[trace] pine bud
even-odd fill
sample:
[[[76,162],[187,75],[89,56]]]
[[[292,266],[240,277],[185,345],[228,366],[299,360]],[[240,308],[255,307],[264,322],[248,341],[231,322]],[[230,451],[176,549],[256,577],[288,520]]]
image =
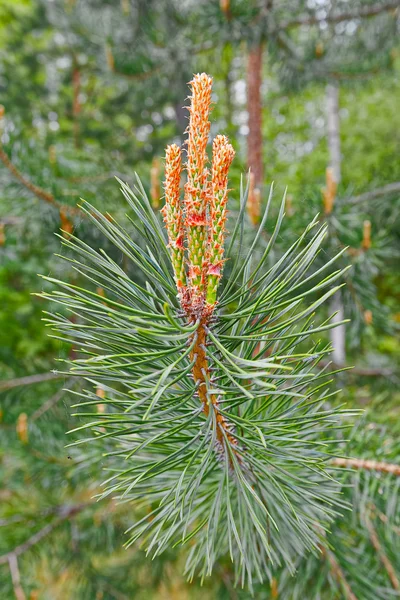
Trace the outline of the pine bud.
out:
[[[369,220],[365,220],[363,224],[363,236],[362,247],[364,250],[368,250],[371,246],[371,223]]]
[[[187,182],[185,186],[184,209],[181,205],[179,190],[181,167],[181,151],[176,145],[168,146],[166,152],[165,181],[165,205],[162,210],[169,240],[169,245],[175,278],[184,314],[197,317],[202,315],[208,323],[216,303],[217,286],[222,275],[226,215],[228,171],[235,153],[227,138],[221,135],[216,137],[213,144],[213,154],[211,174],[207,166],[206,147],[210,128],[209,115],[210,111],[212,79],[206,73],[195,75],[190,84],[192,89],[187,146]],[[185,266],[186,262],[188,266],[186,277]],[[187,261],[184,258],[187,249]]]
[[[206,233],[207,221],[207,205],[210,193],[210,187],[208,181],[208,172],[206,168],[207,157],[206,150],[210,128],[209,116],[211,104],[212,79],[206,73],[195,75],[191,83],[191,104],[189,108],[189,121],[187,147],[187,182],[185,186],[185,200],[188,249],[189,277],[193,296],[198,299],[204,291],[204,282],[203,271],[205,266],[207,237]]]
[[[166,147],[165,168],[165,180],[164,184],[165,194],[165,204],[162,211],[167,230],[169,241],[169,246],[175,278],[178,290],[182,288],[186,285],[184,235],[183,212],[180,197],[181,155],[181,149],[175,144]]]
[[[5,228],[5,224],[0,222],[0,247],[4,246],[6,241]]]
[[[99,398],[104,399],[105,397],[105,391],[102,387],[98,386],[96,389],[96,394]]]
[[[229,15],[230,9],[230,0],[220,0],[220,7],[222,12],[227,16]]]
[[[337,188],[337,184],[334,179],[333,169],[329,166],[326,170],[326,187],[322,190],[323,194],[324,206],[325,214],[328,215],[332,212],[336,195]]]
[[[158,157],[154,157],[152,163],[150,174],[151,183],[150,194],[151,201],[152,205],[155,210],[159,209],[160,205],[160,198],[161,194],[160,189],[160,162]]]
[[[18,437],[21,442],[21,443],[26,444],[28,443],[28,418],[26,413],[21,413],[17,419],[16,430]]]
[[[222,274],[223,263],[226,214],[226,207],[228,196],[228,171],[234,157],[235,153],[233,148],[226,137],[218,134],[213,143],[212,178],[212,195],[210,201],[210,227],[208,244],[207,263],[207,273],[208,277],[207,294],[207,304],[212,305],[216,304],[216,297],[218,284]]]
[[[5,112],[5,108],[1,103],[0,105],[0,134],[3,129],[5,123],[4,120]]]
[[[254,173],[250,172],[249,179],[249,189],[247,203],[247,212],[251,222],[255,226],[257,226],[260,220],[261,210],[261,193],[259,189],[254,187],[255,178],[254,177]]]
[[[112,49],[110,44],[108,42],[105,47],[106,59],[107,65],[111,72],[115,72],[115,61]]]
[[[293,201],[293,197],[291,194],[287,194],[286,198],[286,202],[285,211],[288,217],[292,217],[294,214]]]
[[[373,322],[373,316],[372,311],[368,309],[364,311],[364,320],[367,325],[371,325]]]
[[[324,45],[322,41],[318,41],[315,47],[315,54],[317,58],[321,58],[323,56],[324,52]]]
[[[276,578],[274,576],[271,581],[271,599],[273,600],[277,600],[278,598],[278,583]]]
[[[60,217],[61,223],[62,235],[65,239],[69,238],[73,231],[73,225],[69,218],[68,218],[66,209],[62,206],[60,209]]]
[[[106,404],[102,403],[100,403],[96,405],[97,414],[98,413],[103,415],[106,411]],[[105,391],[103,388],[99,386],[96,390],[96,394],[99,398],[104,399],[106,394],[105,395]],[[105,432],[105,428],[101,427],[98,429],[102,432]]]
[[[128,15],[130,12],[130,4],[129,0],[121,0],[121,4],[122,12],[126,15]]]
[[[56,147],[55,145],[50,145],[48,149],[48,151],[49,163],[53,165],[56,164],[57,160]]]

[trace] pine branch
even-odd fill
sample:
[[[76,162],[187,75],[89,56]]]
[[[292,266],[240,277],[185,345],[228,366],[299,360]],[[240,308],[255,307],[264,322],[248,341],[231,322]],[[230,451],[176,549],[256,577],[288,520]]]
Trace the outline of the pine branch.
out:
[[[17,557],[15,554],[11,554],[8,558],[8,560],[12,582],[15,596],[16,600],[27,600],[23,589],[21,585],[21,580]]]
[[[397,476],[400,476],[400,465],[389,463],[372,460],[352,458],[336,458],[331,461],[334,466],[348,468],[352,468],[360,470],[364,470],[377,471],[390,474]]]
[[[18,181],[38,198],[43,201],[55,207],[59,210],[62,210],[73,216],[80,215],[82,214],[81,209],[61,203],[55,199],[54,195],[31,182],[24,174],[19,171],[9,158],[0,144],[0,159],[4,165],[15,178]]]
[[[325,368],[328,366],[332,367],[335,370],[342,370],[346,369],[346,373],[350,375],[354,375],[362,377],[389,377],[393,375],[394,371],[388,368],[374,368],[352,367],[350,368],[343,364],[336,363],[332,361],[327,362],[322,360],[319,364],[320,368]]]
[[[360,195],[347,198],[343,198],[339,201],[343,204],[349,205],[353,205],[371,201],[381,197],[387,196],[396,193],[400,193],[400,182],[394,182],[377,189],[366,192]]]
[[[66,505],[60,506],[58,512],[59,516],[50,523],[45,526],[21,544],[17,546],[11,551],[1,556],[0,557],[0,564],[4,564],[18,557],[35,545],[48,535],[57,527],[66,520],[74,517],[87,507],[92,505],[92,503],[86,503],[84,504],[79,504],[70,506]]]
[[[0,527],[5,527],[10,525],[16,523],[24,522],[24,527],[28,527],[36,524],[39,518],[43,519],[52,515],[59,514],[63,509],[63,505],[56,505],[43,510],[38,513],[26,515],[20,514],[13,515],[7,518],[0,519]]]
[[[287,563],[291,570],[296,556],[321,545],[320,531],[328,527],[340,502],[341,484],[332,478],[326,440],[335,445],[334,429],[343,426],[339,408],[325,408],[329,395],[327,374],[316,372],[317,363],[329,354],[329,346],[314,336],[333,328],[330,319],[319,323],[314,320],[318,307],[336,292],[341,271],[329,271],[333,259],[318,269],[312,269],[328,228],[315,218],[296,241],[276,260],[272,252],[284,218],[285,198],[281,202],[276,222],[266,225],[273,196],[272,188],[250,247],[245,246],[246,192],[241,189],[239,214],[226,239],[228,171],[235,152],[224,135],[215,137],[210,168],[206,152],[210,126],[211,80],[205,73],[193,77],[187,149],[187,182],[181,199],[181,150],[174,144],[166,151],[165,200],[163,214],[168,238],[138,179],[135,193],[121,181],[121,189],[131,209],[130,225],[137,233],[134,240],[124,227],[86,203],[83,208],[88,218],[135,267],[135,281],[104,251],[92,248],[73,235],[61,241],[75,256],[67,259],[88,283],[88,288],[45,277],[57,290],[39,295],[66,306],[73,319],[56,312],[45,319],[61,339],[74,340],[80,353],[71,363],[71,374],[85,378],[91,387],[75,393],[80,423],[74,431],[88,434],[76,444],[91,441],[99,446],[111,472],[101,495],[133,502],[144,515],[131,525],[128,546],[140,538],[153,557],[168,548],[191,543],[185,568],[189,577],[209,575],[220,556],[231,555],[237,580],[252,587],[253,581],[271,577],[271,564]],[[100,401],[93,388],[102,387],[105,411],[100,414],[91,411]],[[267,227],[270,237],[258,247]]]
[[[13,216],[5,216],[0,218],[0,224],[5,225],[17,225],[21,223],[22,223],[23,219],[19,217]]]
[[[13,379],[6,381],[0,382],[0,392],[14,388],[14,387],[25,386],[43,382],[46,381],[58,379],[65,378],[65,374],[59,373],[42,373],[19,378]]]
[[[316,25],[327,22],[330,23],[340,23],[340,22],[372,17],[380,14],[384,12],[389,12],[398,9],[400,6],[399,0],[396,0],[384,3],[379,3],[358,8],[358,9],[346,11],[335,14],[332,12],[322,18],[316,15],[310,15],[300,16],[294,19],[281,22],[278,26],[282,31],[293,27],[308,25]]]
[[[382,566],[384,560],[377,550],[379,544],[381,550],[390,561],[394,572],[398,571],[398,524],[399,490],[398,481],[387,471],[372,472],[362,468],[355,470],[349,468],[341,473],[343,507],[352,508],[339,513],[327,532],[321,545],[322,556],[329,567],[329,572],[315,554],[304,555],[296,564],[297,577],[293,579],[286,569],[280,575],[280,590],[282,599],[303,598],[315,598],[323,592],[329,597],[342,597],[336,587],[340,586],[343,597],[347,599],[355,597],[359,600],[382,600],[395,595],[388,584],[385,570]],[[362,451],[375,454],[385,447],[385,454],[395,460],[398,455],[398,440],[382,427],[365,423],[363,419],[353,430],[346,448],[346,454]],[[365,525],[368,517],[376,530],[377,537],[372,544],[371,533]],[[382,539],[378,539],[382,531]]]
[[[378,518],[382,521],[380,522],[384,523],[386,525],[389,521],[388,516],[383,513],[379,511],[377,513]],[[400,537],[400,527],[392,526],[392,529],[396,535],[399,535]],[[377,507],[373,506],[373,510],[376,510],[376,508]]]
[[[39,407],[30,417],[30,421],[38,420],[42,415],[56,405],[64,395],[68,389],[72,386],[73,379],[69,379],[64,386],[60,389],[50,398]]]
[[[383,549],[381,544],[377,533],[369,517],[367,515],[366,520],[366,525],[370,536],[371,542],[374,548],[378,554],[383,566],[386,570],[392,585],[395,590],[400,590],[400,583],[398,578],[397,578],[395,570],[389,559]],[[400,466],[399,468],[399,476],[400,474]]]
[[[347,580],[341,567],[332,551],[328,548],[324,546],[321,546],[322,555],[325,557],[328,562],[333,576],[342,589],[344,594],[345,600],[358,600],[352,590],[350,585]]]

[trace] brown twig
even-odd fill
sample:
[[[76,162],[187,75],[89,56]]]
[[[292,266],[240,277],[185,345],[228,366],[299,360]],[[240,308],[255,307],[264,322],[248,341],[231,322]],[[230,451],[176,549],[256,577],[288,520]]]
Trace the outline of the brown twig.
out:
[[[387,516],[383,513],[379,511],[377,513],[378,518],[385,524],[387,524],[389,520]],[[391,523],[391,530],[398,535],[400,535],[400,527],[394,526]],[[372,507],[374,508],[375,511],[376,509],[376,507]]]
[[[366,520],[366,524],[372,544],[378,555],[382,563],[386,570],[392,585],[395,590],[400,590],[400,584],[399,580],[396,575],[395,570],[384,551],[379,540],[377,533],[370,519],[367,516]]]
[[[1,556],[0,557],[0,564],[5,564],[14,558],[15,559],[35,545],[50,533],[63,522],[68,519],[75,516],[87,507],[92,505],[92,503],[85,503],[71,506],[60,506],[58,510],[58,517],[50,523],[45,526],[21,544],[17,546],[11,551]]]
[[[348,582],[345,577],[344,573],[335,556],[327,547],[321,546],[322,555],[326,558],[330,567],[332,574],[343,590],[344,596],[346,600],[357,600],[357,598],[353,592]]]
[[[20,576],[20,572],[19,570],[17,557],[15,554],[11,554],[8,559],[11,577],[15,596],[16,600],[26,600],[25,594],[21,585]]]
[[[40,199],[50,204],[59,210],[63,209],[71,215],[84,215],[83,211],[77,207],[66,205],[59,202],[55,199],[54,195],[33,183],[23,174],[15,166],[9,158],[4,150],[0,145],[0,160],[13,176],[25,187]]]
[[[60,510],[62,509],[62,505],[56,505],[43,510],[35,514],[23,515],[13,515],[7,518],[0,519],[0,527],[5,527],[10,525],[16,523],[24,522],[24,526],[28,527],[36,523],[39,517],[43,519],[52,515],[59,514]]]
[[[330,23],[339,23],[345,21],[350,21],[356,19],[373,17],[384,12],[388,12],[400,8],[400,3],[398,0],[393,0],[384,4],[380,3],[362,7],[358,9],[346,11],[335,14],[336,13],[331,13],[322,18],[316,15],[301,16],[290,20],[284,21],[277,27],[282,30],[304,25],[316,25],[327,22]]]
[[[41,417],[41,416],[55,405],[57,404],[64,394],[64,393],[68,388],[64,387],[60,389],[50,398],[33,413],[30,418],[30,421],[33,421]],[[75,380],[72,378],[65,384],[68,386]]]
[[[360,470],[364,470],[377,471],[390,474],[397,476],[400,476],[400,465],[385,462],[381,462],[373,460],[353,458],[334,458],[331,464],[338,467],[351,468]]]
[[[42,373],[23,377],[0,382],[0,391],[3,391],[11,389],[15,387],[24,386],[51,380],[60,379],[65,377],[65,375],[60,373]]]
[[[194,380],[198,387],[198,396],[203,405],[203,409],[206,416],[210,413],[210,408],[214,410],[217,426],[216,436],[217,442],[221,449],[225,448],[225,435],[231,445],[234,452],[237,445],[237,440],[231,432],[231,426],[225,417],[220,413],[218,405],[218,399],[216,395],[208,393],[208,383],[211,378],[206,352],[207,336],[207,324],[203,319],[195,333],[196,339],[191,355],[191,360],[195,360],[192,372]]]
[[[349,372],[355,375],[371,377],[388,377],[394,373],[389,369],[379,368],[363,368],[353,367]],[[343,365],[335,365],[339,368]]]
[[[5,216],[0,218],[0,223],[3,225],[17,225],[23,222],[23,220],[21,217],[13,216]]]

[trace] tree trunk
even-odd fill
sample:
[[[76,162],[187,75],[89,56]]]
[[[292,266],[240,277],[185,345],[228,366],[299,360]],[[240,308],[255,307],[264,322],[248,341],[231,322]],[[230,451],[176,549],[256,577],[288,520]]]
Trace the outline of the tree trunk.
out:
[[[248,119],[248,166],[251,170],[254,176],[254,182],[256,187],[262,184],[263,180],[262,134],[262,110],[261,95],[262,73],[262,44],[258,44],[249,50],[248,58],[247,79],[247,97]]]
[[[326,88],[327,127],[328,143],[330,162],[330,166],[332,169],[335,182],[339,184],[341,180],[341,162],[340,139],[339,97],[339,87],[335,84],[328,84]]]
[[[74,61],[74,66],[72,76],[73,99],[72,112],[73,120],[73,124],[74,144],[75,148],[80,148],[80,127],[79,118],[81,110],[80,98],[79,98],[81,86],[81,76],[78,64]]]
[[[341,180],[341,161],[340,138],[339,99],[339,87],[335,84],[328,84],[326,88],[327,133],[328,139],[329,160],[335,182],[339,184]],[[345,325],[339,325],[330,331],[330,336],[333,348],[332,359],[337,364],[342,365],[346,364],[345,334]],[[339,290],[332,299],[330,306],[331,312],[337,312],[332,322],[336,323],[344,319],[343,295]]]
[[[330,337],[333,348],[332,357],[334,363],[338,365],[346,365],[345,335],[345,325],[340,325],[330,330]],[[337,313],[332,320],[333,323],[341,322],[344,318],[343,298],[340,289],[333,297],[330,303],[330,309],[331,313]]]

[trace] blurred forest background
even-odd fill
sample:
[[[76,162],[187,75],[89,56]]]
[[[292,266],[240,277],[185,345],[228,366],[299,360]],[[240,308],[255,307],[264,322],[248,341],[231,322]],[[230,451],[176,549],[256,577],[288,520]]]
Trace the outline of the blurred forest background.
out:
[[[90,245],[110,249],[77,206],[80,196],[121,220],[127,209],[114,176],[134,185],[137,171],[157,211],[162,203],[163,154],[166,143],[180,142],[188,120],[183,104],[193,72],[207,71],[214,79],[213,130],[229,135],[237,151],[230,187],[238,189],[241,176],[251,167],[248,228],[256,226],[271,183],[275,182],[277,202],[287,185],[286,220],[278,245],[285,250],[317,212],[330,225],[323,261],[347,246],[339,265],[353,265],[345,277],[347,285],[329,309],[352,321],[331,334],[335,349],[332,368],[355,365],[355,369],[332,376],[342,404],[365,410],[352,435],[351,448],[357,459],[381,461],[387,467],[358,469],[349,475],[349,499],[355,509],[332,528],[334,554],[304,558],[294,579],[279,570],[271,583],[255,589],[255,598],[374,600],[399,597],[400,525],[398,508],[400,407],[399,376],[400,270],[400,85],[399,2],[380,0],[14,0],[0,0],[0,437],[0,598],[30,600],[83,599],[251,598],[248,592],[234,588],[229,560],[220,564],[205,585],[185,583],[182,552],[170,550],[152,562],[137,545],[124,550],[125,532],[134,518],[134,505],[92,500],[103,478],[102,461],[87,445],[65,448],[74,438],[65,432],[80,425],[73,415],[74,395],[63,390],[81,391],[84,383],[56,372],[58,359],[73,358],[74,349],[48,335],[42,312],[54,308],[32,294],[48,287],[36,274],[59,276],[79,284],[79,276],[57,258],[61,244],[55,233],[68,236],[72,231]],[[99,405],[93,410],[101,413],[103,390],[98,386]]]

